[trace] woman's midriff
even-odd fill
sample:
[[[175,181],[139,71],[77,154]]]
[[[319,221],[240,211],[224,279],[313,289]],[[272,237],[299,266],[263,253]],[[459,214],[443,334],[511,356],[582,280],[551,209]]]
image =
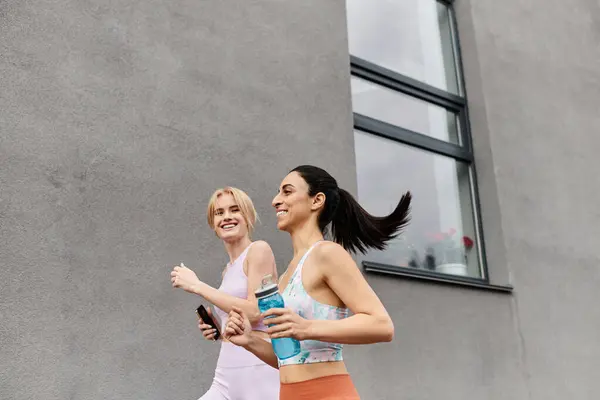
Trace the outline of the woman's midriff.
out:
[[[327,362],[306,364],[288,365],[280,367],[280,379],[283,384],[300,382],[334,375],[343,375],[348,374],[347,370],[343,361],[338,361],[336,362]]]

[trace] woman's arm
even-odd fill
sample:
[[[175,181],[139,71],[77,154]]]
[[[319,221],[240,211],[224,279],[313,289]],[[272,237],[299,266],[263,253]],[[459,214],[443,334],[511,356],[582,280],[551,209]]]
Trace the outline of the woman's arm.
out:
[[[257,323],[260,319],[260,314],[254,292],[259,286],[264,275],[271,274],[276,278],[276,271],[274,255],[268,243],[264,241],[256,241],[249,250],[246,260],[247,265],[248,287],[247,299],[242,299],[225,293],[205,283],[198,280],[192,287],[192,292],[203,297],[211,303],[227,313],[231,311],[234,306],[243,310],[253,325]]]
[[[275,354],[271,343],[266,340],[262,337],[252,333],[251,338],[249,342],[244,348],[252,353],[268,365],[276,369],[279,369],[278,360],[277,356]]]
[[[225,330],[225,337],[232,343],[242,347],[251,352],[264,362],[274,368],[278,369],[279,367],[277,358],[272,347],[272,344],[260,336],[253,332],[248,318],[242,310],[234,306],[229,315],[228,321]]]
[[[324,281],[350,310],[354,315],[341,320],[307,320],[300,317],[296,314],[284,309],[273,309],[266,312],[263,317],[273,315],[277,317],[269,320],[269,324],[278,324],[268,330],[272,338],[285,337],[294,337],[300,340],[316,340],[344,344],[366,344],[392,341],[394,334],[394,328],[392,320],[379,299],[360,272],[351,256],[338,243],[326,242],[313,249],[314,257],[314,262],[318,264],[323,274]]]

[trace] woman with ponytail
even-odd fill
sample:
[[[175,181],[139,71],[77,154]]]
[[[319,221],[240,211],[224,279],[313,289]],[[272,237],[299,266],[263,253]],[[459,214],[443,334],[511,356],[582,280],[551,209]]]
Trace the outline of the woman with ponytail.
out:
[[[281,360],[277,358],[270,343],[253,333],[249,320],[241,309],[233,307],[224,333],[231,342],[248,350],[265,362],[280,371],[280,400],[309,399],[360,399],[343,362],[342,344],[366,344],[392,341],[394,334],[394,326],[386,310],[357,267],[349,252],[365,252],[369,249],[385,249],[387,241],[397,236],[408,223],[411,196],[408,192],[401,198],[394,212],[385,217],[372,216],[360,206],[350,193],[338,187],[336,180],[321,168],[304,165],[294,169],[285,177],[272,204],[276,209],[278,229],[288,232],[292,239],[294,257],[280,280],[280,291],[286,305],[286,309],[270,309],[260,317],[269,319],[267,332],[271,339],[289,337],[300,340],[301,352],[292,358]],[[332,241],[324,241],[324,233],[330,224]]]

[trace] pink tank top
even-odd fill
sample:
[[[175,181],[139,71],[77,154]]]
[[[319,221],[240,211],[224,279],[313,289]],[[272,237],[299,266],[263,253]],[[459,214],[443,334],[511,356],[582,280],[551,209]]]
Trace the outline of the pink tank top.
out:
[[[219,290],[230,295],[240,298],[246,299],[248,292],[248,278],[244,271],[244,263],[248,252],[252,244],[250,244],[237,259],[227,265]],[[260,365],[264,363],[252,353],[227,341],[222,341],[217,366],[224,367],[238,367]],[[215,306],[214,309],[221,322],[221,333],[223,331],[228,319],[228,313]],[[267,329],[262,322],[252,329],[263,331]]]

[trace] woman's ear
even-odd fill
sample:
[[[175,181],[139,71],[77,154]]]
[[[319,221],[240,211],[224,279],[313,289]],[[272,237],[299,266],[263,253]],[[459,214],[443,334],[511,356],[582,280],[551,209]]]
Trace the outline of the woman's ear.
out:
[[[326,197],[324,193],[320,192],[314,196],[312,201],[311,210],[315,211],[323,207],[325,203],[326,199]]]

